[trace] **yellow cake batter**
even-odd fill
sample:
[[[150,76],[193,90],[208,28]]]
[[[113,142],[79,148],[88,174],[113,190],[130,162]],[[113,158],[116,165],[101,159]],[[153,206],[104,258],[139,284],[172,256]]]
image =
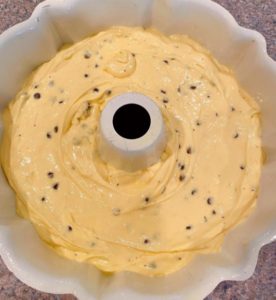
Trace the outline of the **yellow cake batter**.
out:
[[[138,28],[115,27],[62,50],[50,61],[34,72],[15,99],[6,110],[4,116],[5,128],[1,154],[2,165],[10,184],[16,192],[18,213],[32,222],[42,239],[59,254],[74,260],[88,262],[107,272],[130,271],[152,276],[168,274],[185,266],[195,254],[219,251],[226,232],[244,219],[255,205],[262,162],[259,111],[257,104],[241,89],[232,73],[213,58],[210,53],[188,37],[177,35],[167,37],[155,31]],[[98,125],[101,112],[111,98],[126,92],[136,92],[144,94],[154,100],[159,106],[165,121],[168,139],[166,148],[159,162],[149,168],[132,173],[121,170],[103,162],[97,150]]]

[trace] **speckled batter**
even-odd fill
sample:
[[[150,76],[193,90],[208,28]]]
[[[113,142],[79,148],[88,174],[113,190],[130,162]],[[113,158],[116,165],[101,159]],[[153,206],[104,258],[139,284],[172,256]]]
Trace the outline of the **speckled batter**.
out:
[[[239,86],[232,73],[213,58],[209,52],[187,37],[176,35],[167,37],[155,31],[137,28],[115,27],[60,51],[53,59],[34,72],[16,98],[4,113],[5,130],[1,150],[2,165],[9,181],[16,193],[18,212],[33,223],[43,240],[60,254],[71,259],[92,263],[102,270],[110,272],[131,271],[152,276],[164,275],[184,267],[195,254],[215,252],[219,250],[226,232],[246,217],[255,205],[262,162],[259,111],[257,104]],[[168,140],[167,147],[158,163],[146,169],[131,173],[117,169],[102,161],[97,149],[98,126],[100,114],[106,104],[112,97],[127,92],[137,92],[147,95],[160,106],[166,125]]]

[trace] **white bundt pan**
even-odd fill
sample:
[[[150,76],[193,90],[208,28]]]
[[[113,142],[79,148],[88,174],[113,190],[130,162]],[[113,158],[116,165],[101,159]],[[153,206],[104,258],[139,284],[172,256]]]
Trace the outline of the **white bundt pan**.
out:
[[[229,13],[218,5],[208,0],[52,0],[48,0],[39,5],[30,19],[4,32],[0,37],[0,109],[2,110],[18,91],[24,79],[37,66],[53,57],[62,44],[76,41],[114,25],[118,25],[154,27],[167,34],[174,33],[187,34],[208,48],[218,60],[232,68],[243,87],[249,91],[261,104],[263,123],[263,145],[267,155],[267,160],[262,173],[261,186],[257,207],[251,216],[227,235],[221,253],[210,255],[200,255],[182,270],[165,278],[152,279],[129,273],[120,273],[107,277],[90,265],[74,263],[58,256],[44,245],[29,222],[18,217],[15,212],[14,195],[4,178],[3,173],[0,177],[0,253],[7,266],[20,280],[39,290],[52,293],[72,293],[81,300],[88,299],[167,299],[201,299],[212,291],[221,280],[244,280],[252,274],[256,265],[259,250],[263,245],[276,239],[276,95],[276,63],[267,56],[265,39],[257,32],[240,27]]]

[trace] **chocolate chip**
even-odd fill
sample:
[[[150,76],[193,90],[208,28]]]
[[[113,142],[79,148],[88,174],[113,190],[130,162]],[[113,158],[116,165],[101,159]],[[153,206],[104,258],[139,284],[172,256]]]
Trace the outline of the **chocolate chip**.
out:
[[[121,209],[117,208],[114,208],[112,211],[113,215],[115,216],[119,216],[121,212]]]
[[[87,74],[84,74],[84,77],[87,78],[89,77],[89,74],[85,73]]]
[[[109,97],[110,96],[112,92],[111,90],[107,90],[106,93]]]
[[[191,195],[195,195],[197,193],[197,189],[193,189],[191,192]]]
[[[150,267],[148,268],[155,269],[157,268],[157,266],[155,262],[151,262],[148,266]]]
[[[197,126],[201,126],[201,122],[199,121],[197,121],[196,124]]]
[[[235,107],[231,107],[231,111],[234,112],[236,110]]]
[[[186,150],[187,154],[192,154],[192,148],[190,147],[189,146]]]
[[[86,59],[90,59],[91,58],[91,54],[88,52],[87,51],[84,55],[85,60]]]
[[[167,99],[163,99],[163,103],[165,103],[165,104],[169,102],[169,100]]]
[[[178,94],[179,93],[181,93],[181,88],[179,86],[177,89]]]
[[[62,100],[57,103],[62,104],[65,102]]]
[[[59,186],[59,183],[56,183],[52,186],[54,190],[58,190]]]
[[[185,179],[185,175],[180,175],[179,178],[180,181],[184,181]]]
[[[210,197],[208,197],[207,200],[206,200],[208,205],[212,205],[213,201],[214,200]]]
[[[163,60],[164,63],[169,64],[169,61],[167,60]]]
[[[217,117],[220,115],[216,112],[215,115]]]
[[[145,197],[144,201],[147,203],[151,200],[150,199],[149,197]]]
[[[182,145],[180,143],[178,146],[178,149],[181,149],[182,147]]]
[[[166,94],[166,91],[161,89],[162,90],[160,90],[162,94]]]
[[[54,127],[54,132],[57,133],[58,133],[59,127],[57,126]]]
[[[190,89],[193,90],[197,89],[197,86],[193,85],[192,86],[191,84]]]
[[[68,231],[72,231],[73,230],[72,226],[68,225],[67,227]]]
[[[187,227],[186,225],[186,230],[191,230],[192,228],[191,224],[190,226],[189,224]]]
[[[178,166],[180,170],[184,170],[185,169],[185,165],[180,163],[179,162]]]
[[[47,201],[46,200],[46,197],[42,197],[41,200],[43,202]]]
[[[95,68],[98,68],[100,66],[97,64],[95,64]]]
[[[54,173],[52,172],[48,172],[47,175],[49,178],[54,178]]]
[[[41,98],[41,94],[40,93],[36,93],[32,96],[36,99],[40,99]]]
[[[215,215],[216,215],[216,210],[212,210],[212,214]]]
[[[240,168],[241,170],[245,170],[245,166],[243,165],[241,165]]]
[[[237,134],[236,132],[233,136],[234,139],[237,139],[239,136],[238,132]]]
[[[46,135],[47,138],[50,139],[52,138],[51,132],[50,134],[49,131]]]
[[[144,244],[149,244],[150,242],[150,240],[148,239],[144,239]]]
[[[99,92],[99,89],[98,88],[94,88],[93,91],[95,92]]]

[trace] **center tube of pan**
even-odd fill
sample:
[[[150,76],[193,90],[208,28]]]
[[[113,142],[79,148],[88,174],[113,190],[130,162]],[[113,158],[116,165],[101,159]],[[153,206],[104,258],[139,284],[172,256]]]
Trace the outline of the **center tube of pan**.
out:
[[[163,151],[166,145],[166,131],[162,115],[158,106],[148,97],[142,94],[136,93],[125,93],[111,99],[107,104],[103,110],[100,119],[100,125],[98,149],[100,155],[104,161],[118,168],[131,172],[146,168],[158,162]]]

